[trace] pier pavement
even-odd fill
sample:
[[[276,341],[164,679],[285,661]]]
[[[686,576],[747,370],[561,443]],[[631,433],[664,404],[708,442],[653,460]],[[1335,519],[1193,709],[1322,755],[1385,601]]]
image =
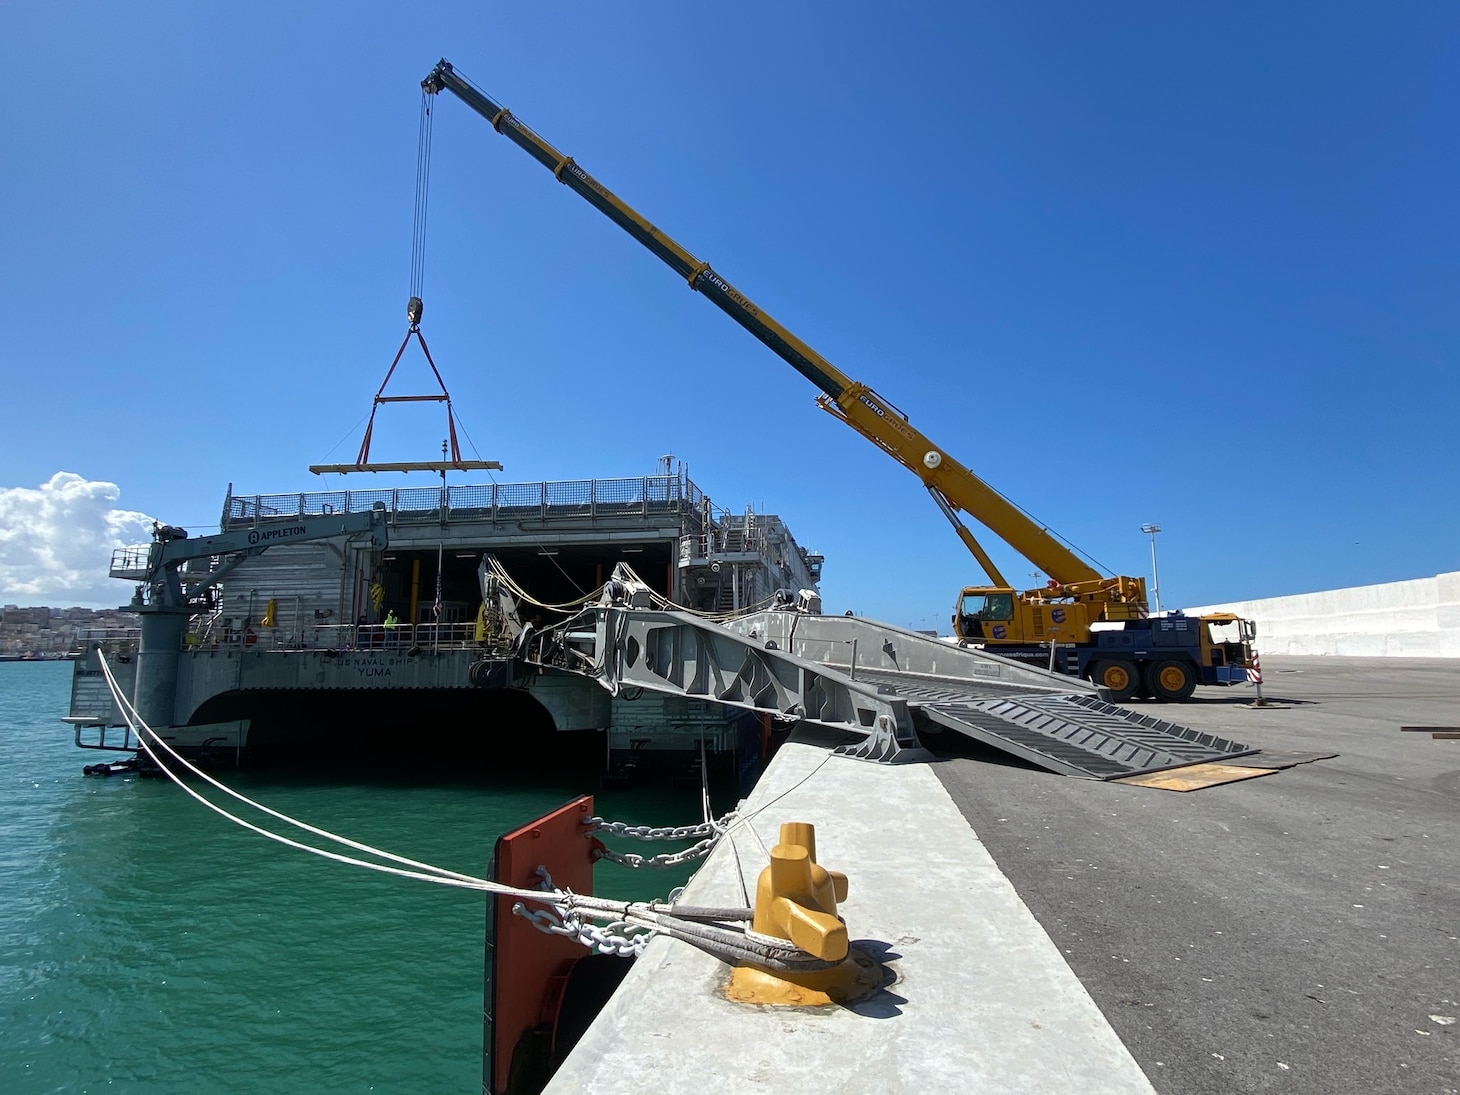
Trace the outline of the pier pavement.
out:
[[[1230,1095],[1249,1092],[1453,1094],[1460,1090],[1460,1021],[1460,990],[1460,742],[1400,731],[1400,725],[1460,725],[1460,659],[1273,657],[1264,659],[1266,709],[1248,709],[1253,689],[1198,689],[1197,702],[1162,710],[1180,721],[1263,749],[1339,754],[1259,778],[1187,793],[1059,778],[982,753],[949,759],[935,769],[969,822],[1161,1095]]]
[[[548,1092],[1151,1092],[1167,1095],[1231,1095],[1244,1092],[1460,1092],[1460,967],[1460,743],[1399,731],[1399,725],[1460,723],[1460,663],[1437,660],[1272,658],[1264,691],[1277,707],[1250,710],[1251,689],[1201,690],[1196,702],[1168,710],[1183,722],[1271,751],[1339,753],[1270,775],[1186,794],[1056,776],[971,747],[930,764],[886,767],[831,757],[812,739],[784,746],[745,806],[753,821],[719,847],[690,885],[687,902],[740,904],[785,819],[815,823],[820,862],[851,877],[842,909],[853,938],[882,953],[898,980],[863,1005],[814,1011],[739,1007],[723,999],[724,967],[677,941],[656,940],[549,1086]]]
[[[741,1006],[723,998],[729,967],[688,945],[663,938],[654,941],[545,1090],[551,1093],[635,1093],[859,1092],[876,1093],[996,1092],[1149,1095],[1152,1088],[1056,948],[987,853],[928,763],[884,766],[833,755],[808,737],[784,744],[742,809],[751,821],[731,831],[691,882],[682,900],[699,905],[748,905],[782,821],[803,820],[816,824],[818,862],[850,875],[848,899],[840,907],[853,942],[887,963],[898,980],[877,996],[850,1007],[800,1009]]]

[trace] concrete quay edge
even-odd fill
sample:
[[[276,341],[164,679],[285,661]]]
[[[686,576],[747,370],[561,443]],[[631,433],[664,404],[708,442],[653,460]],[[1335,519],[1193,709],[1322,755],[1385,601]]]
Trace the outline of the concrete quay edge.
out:
[[[1152,1095],[1151,1084],[1033,915],[990,856],[928,764],[885,766],[833,756],[821,747],[794,740],[782,747],[742,808],[749,821],[732,830],[691,881],[683,898],[688,904],[746,904],[782,821],[809,821],[816,826],[819,862],[849,875],[849,896],[840,909],[853,939],[881,951],[897,979],[881,993],[853,1007],[798,1009],[739,1006],[723,998],[729,967],[689,946],[666,938],[655,939],[548,1086],[547,1093],[736,1092],[758,1091],[1042,1093],[1065,1090],[1114,1095]]]

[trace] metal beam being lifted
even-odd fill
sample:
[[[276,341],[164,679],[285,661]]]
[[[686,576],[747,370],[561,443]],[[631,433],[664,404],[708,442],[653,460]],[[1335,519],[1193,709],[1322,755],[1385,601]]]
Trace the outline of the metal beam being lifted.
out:
[[[405,472],[428,471],[443,475],[449,471],[502,470],[503,466],[499,461],[462,461],[442,461],[311,465],[308,470],[314,474],[346,474],[354,472]]]

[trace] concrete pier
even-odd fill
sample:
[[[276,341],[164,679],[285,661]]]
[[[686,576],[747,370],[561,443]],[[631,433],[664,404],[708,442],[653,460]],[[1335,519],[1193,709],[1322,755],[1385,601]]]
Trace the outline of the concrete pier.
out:
[[[739,1007],[724,1000],[725,967],[681,943],[657,939],[548,1087],[549,1092],[1157,1092],[1161,1095],[1230,1095],[1235,1092],[1460,1092],[1460,878],[1460,742],[1400,731],[1400,725],[1453,725],[1460,705],[1460,667],[1437,659],[1274,658],[1265,660],[1267,708],[1251,710],[1252,689],[1202,689],[1180,716],[1198,728],[1241,738],[1274,754],[1338,753],[1270,775],[1186,794],[1052,775],[975,746],[931,764],[891,768],[828,757],[816,743],[796,740],[782,750],[746,805],[753,823],[720,846],[691,884],[685,900],[701,905],[743,902],[784,819],[814,822],[820,862],[851,877],[842,910],[853,938],[882,948],[899,981],[862,1005],[821,1011]]]
[[[781,749],[745,806],[752,820],[719,846],[685,892],[686,903],[728,905],[745,903],[783,820],[806,820],[817,825],[818,860],[851,875],[849,896],[841,908],[854,942],[883,957],[898,981],[863,1004],[822,1010],[742,1007],[723,998],[728,967],[683,943],[657,939],[547,1088],[554,1093],[807,1091],[888,1093],[952,1091],[1150,1093],[1143,1073],[964,819],[930,765],[883,766],[832,756],[820,745],[793,740]]]

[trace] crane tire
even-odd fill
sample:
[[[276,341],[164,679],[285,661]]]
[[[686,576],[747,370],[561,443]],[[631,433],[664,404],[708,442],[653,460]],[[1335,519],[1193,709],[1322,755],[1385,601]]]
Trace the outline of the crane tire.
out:
[[[1189,698],[1194,692],[1197,682],[1197,676],[1194,665],[1188,661],[1180,659],[1164,659],[1148,663],[1144,668],[1145,685],[1154,697],[1163,702],[1180,702]]]
[[[1114,659],[1096,663],[1091,669],[1091,679],[1093,683],[1108,690],[1110,694],[1112,702],[1123,702],[1132,697],[1141,685],[1141,678],[1134,664],[1127,659]]]

